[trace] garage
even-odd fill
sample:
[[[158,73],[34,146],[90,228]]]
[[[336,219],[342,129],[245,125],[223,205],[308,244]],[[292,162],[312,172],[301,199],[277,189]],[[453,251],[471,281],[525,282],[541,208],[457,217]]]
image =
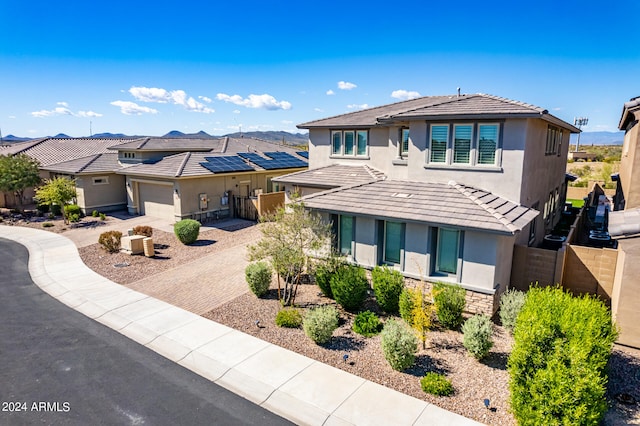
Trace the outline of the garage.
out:
[[[174,218],[173,184],[158,184],[144,183],[140,182],[138,185],[139,200],[140,214],[169,220],[173,222]]]

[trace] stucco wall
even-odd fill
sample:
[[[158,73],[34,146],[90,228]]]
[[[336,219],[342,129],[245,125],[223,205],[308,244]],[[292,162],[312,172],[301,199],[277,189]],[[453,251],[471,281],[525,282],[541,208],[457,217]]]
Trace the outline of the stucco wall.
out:
[[[640,124],[636,123],[633,127],[626,131],[619,171],[620,181],[625,199],[625,209],[630,209],[640,207],[640,191],[632,189],[632,186],[636,184],[640,178],[640,153],[637,152],[640,150]]]
[[[112,173],[103,173],[92,175],[81,175],[76,178],[77,202],[85,214],[90,214],[94,209],[102,212],[123,209],[126,207],[127,199],[125,181],[125,176]],[[109,180],[107,184],[94,184],[92,179],[105,177]]]

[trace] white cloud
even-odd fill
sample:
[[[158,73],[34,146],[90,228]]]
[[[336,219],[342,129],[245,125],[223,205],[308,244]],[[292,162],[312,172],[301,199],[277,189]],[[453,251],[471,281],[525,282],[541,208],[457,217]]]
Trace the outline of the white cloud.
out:
[[[77,116],[82,117],[91,117],[89,118],[97,117],[101,117],[104,115],[102,114],[91,111],[78,111]]]
[[[240,114],[241,112],[242,111],[236,109],[232,111],[234,114]]]
[[[324,112],[324,110],[320,108],[314,108],[314,111],[319,112]]]
[[[370,107],[369,105],[365,103],[366,104],[353,104],[347,105],[347,108],[352,109],[366,109]]]
[[[14,119],[17,117],[15,116],[11,115],[7,117],[10,119]]]
[[[391,93],[391,97],[394,98],[402,100],[406,100],[413,99],[420,97],[421,95],[419,92],[415,91],[408,91],[404,90],[400,89],[402,90],[396,90]]]
[[[198,96],[199,99],[207,103],[211,103],[212,101],[212,99],[205,96]]]
[[[136,103],[127,101],[114,101],[110,104],[115,106],[120,107],[122,113],[126,115],[140,115],[144,113],[156,114],[158,111],[154,109],[148,107],[137,105]]]
[[[57,102],[57,105],[64,106],[62,107],[67,107],[69,106],[67,102]]]
[[[284,124],[291,124],[294,122],[290,120],[282,120],[281,123]]]
[[[57,107],[52,110],[44,110],[32,112],[31,113],[32,116],[41,118],[42,117],[47,117],[61,115],[69,115],[73,116],[74,114],[72,111],[65,107]]]
[[[129,92],[136,100],[144,102],[167,103],[172,103],[176,105],[179,105],[190,111],[206,113],[212,113],[216,111],[197,101],[192,97],[188,97],[185,91],[179,90],[168,91],[162,88],[156,88],[138,87],[134,86],[129,89]]]
[[[326,95],[335,95],[335,92],[334,91],[330,89],[330,91],[329,89],[326,93]]]
[[[259,95],[251,94],[246,98],[243,99],[240,95],[229,95],[222,93],[218,93],[216,97],[219,101],[220,100],[249,108],[272,110],[287,110],[291,109],[291,103],[284,101],[278,101],[272,96],[268,94]]]
[[[339,81],[338,84],[338,88],[342,90],[351,90],[357,87],[357,85],[351,82]]]

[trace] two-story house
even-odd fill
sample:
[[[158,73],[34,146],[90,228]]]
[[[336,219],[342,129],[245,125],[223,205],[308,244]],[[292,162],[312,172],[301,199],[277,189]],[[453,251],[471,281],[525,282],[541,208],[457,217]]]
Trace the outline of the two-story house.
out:
[[[351,261],[368,268],[385,263],[401,271],[408,278],[457,283],[468,290],[469,310],[493,313],[497,309],[499,295],[509,287],[514,244],[538,245],[558,221],[566,192],[565,170],[570,134],[580,130],[536,106],[485,94],[424,97],[300,124],[298,128],[309,129],[309,170],[280,177],[274,180],[300,192],[306,206],[322,213],[334,225],[337,248]]]

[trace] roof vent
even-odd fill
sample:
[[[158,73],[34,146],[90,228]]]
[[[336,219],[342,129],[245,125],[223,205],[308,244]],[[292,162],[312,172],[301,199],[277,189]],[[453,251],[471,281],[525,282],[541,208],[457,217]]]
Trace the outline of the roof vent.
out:
[[[405,193],[396,193],[392,194],[392,197],[401,198],[410,198],[414,195],[413,194]]]

